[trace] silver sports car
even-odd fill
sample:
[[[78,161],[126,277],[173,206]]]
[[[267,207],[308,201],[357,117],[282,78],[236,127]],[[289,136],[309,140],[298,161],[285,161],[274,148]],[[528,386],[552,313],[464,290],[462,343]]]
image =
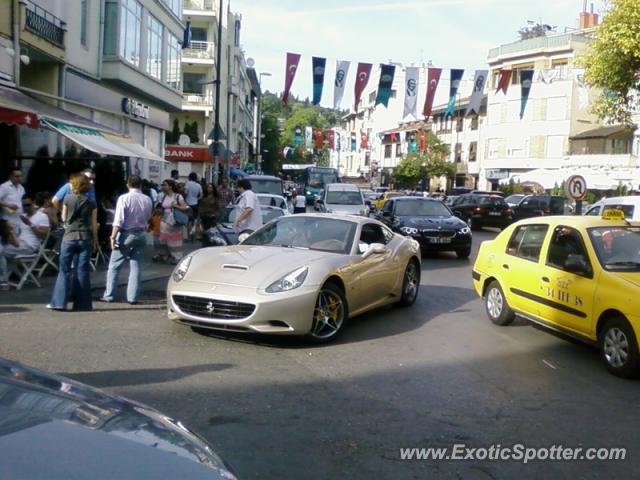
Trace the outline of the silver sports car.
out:
[[[421,269],[419,244],[412,239],[396,234],[376,220],[353,216],[335,217],[325,214],[304,214],[278,218],[252,234],[239,245],[198,250],[182,259],[169,279],[167,297],[169,318],[189,326],[232,331],[303,335],[316,342],[330,341],[340,333],[347,319],[386,304],[413,305],[418,295]]]

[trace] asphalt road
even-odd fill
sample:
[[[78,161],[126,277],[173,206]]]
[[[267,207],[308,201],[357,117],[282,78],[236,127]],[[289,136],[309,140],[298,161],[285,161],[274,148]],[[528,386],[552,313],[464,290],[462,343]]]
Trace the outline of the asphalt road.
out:
[[[243,479],[392,479],[437,478],[485,479],[498,478],[634,478],[640,474],[639,420],[640,382],[620,380],[606,373],[594,349],[551,335],[520,320],[510,327],[494,327],[486,318],[483,305],[471,288],[471,261],[460,261],[453,255],[445,254],[424,258],[422,285],[417,303],[409,309],[386,308],[352,320],[337,343],[315,348],[290,338],[267,338],[251,336],[204,336],[166,320],[163,307],[164,282],[147,283],[143,305],[95,304],[99,310],[91,314],[49,313],[36,298],[32,304],[13,304],[10,294],[0,291],[0,355],[55,372],[151,405],[178,419],[208,439]],[[470,447],[509,446],[520,443],[528,447],[627,447],[627,460],[611,462],[562,462],[432,461],[400,461],[400,448],[466,445]],[[475,254],[479,241],[495,236],[488,231],[475,234]]]

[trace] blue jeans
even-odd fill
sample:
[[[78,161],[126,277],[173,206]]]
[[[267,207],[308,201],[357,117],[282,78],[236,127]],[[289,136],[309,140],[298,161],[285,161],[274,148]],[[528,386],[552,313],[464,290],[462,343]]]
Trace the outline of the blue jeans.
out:
[[[130,263],[130,268],[129,279],[127,287],[127,302],[137,302],[137,299],[141,276],[141,271],[140,266],[146,244],[146,240],[144,232],[121,232],[119,242],[120,248],[112,251],[108,268],[106,286],[103,296],[105,300],[113,301],[117,290],[118,279],[120,271],[127,259]]]
[[[92,244],[91,240],[63,240],[61,244],[59,259],[59,270],[50,303],[51,307],[59,309],[66,309],[69,300],[71,289],[73,289],[73,310],[78,311],[92,311],[92,304],[90,280],[90,262],[92,250]],[[71,265],[76,265],[73,269]]]

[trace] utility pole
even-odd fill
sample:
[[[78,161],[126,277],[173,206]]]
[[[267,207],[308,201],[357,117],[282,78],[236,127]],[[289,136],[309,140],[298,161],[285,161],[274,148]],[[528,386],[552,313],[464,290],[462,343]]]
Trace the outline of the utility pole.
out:
[[[220,135],[221,131],[220,122],[220,101],[221,79],[221,66],[222,44],[222,16],[223,0],[219,0],[217,34],[216,57],[216,78],[215,82],[216,87],[215,100],[215,112],[213,132],[213,166],[211,180],[214,184],[217,184],[218,170],[217,160],[220,156]]]

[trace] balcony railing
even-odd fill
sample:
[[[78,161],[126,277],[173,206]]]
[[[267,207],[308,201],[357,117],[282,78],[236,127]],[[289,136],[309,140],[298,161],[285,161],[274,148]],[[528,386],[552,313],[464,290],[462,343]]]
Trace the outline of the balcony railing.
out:
[[[570,33],[559,35],[537,37],[519,41],[493,48],[489,50],[488,58],[490,59],[505,55],[522,53],[528,51],[545,51],[569,48],[574,46],[574,44],[583,44],[587,43],[591,40],[583,35]]]
[[[25,25],[28,30],[55,45],[64,48],[64,42],[65,22],[32,2],[28,0],[22,0],[26,9]]]
[[[198,41],[192,41],[188,43],[188,47],[182,50],[182,58],[214,59],[214,42]]]
[[[212,108],[213,102],[213,97],[210,95],[201,94],[193,93],[183,93],[183,104],[190,106],[204,107],[208,107]]]
[[[184,0],[184,10],[198,10],[212,12],[216,12],[216,7],[214,4],[214,0]]]

